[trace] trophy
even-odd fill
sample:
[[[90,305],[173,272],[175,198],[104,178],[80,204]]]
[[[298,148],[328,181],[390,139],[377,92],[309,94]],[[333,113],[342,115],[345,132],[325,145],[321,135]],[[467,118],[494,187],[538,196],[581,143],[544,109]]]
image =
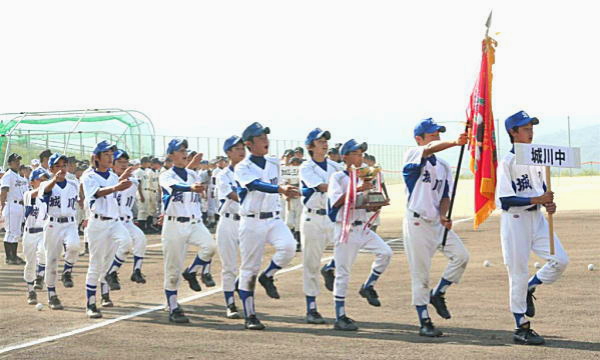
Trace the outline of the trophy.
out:
[[[373,189],[364,192],[357,197],[356,208],[377,208],[388,205],[388,201],[382,192],[377,189]],[[356,168],[356,173],[359,178],[363,180],[363,183],[373,181],[378,175],[381,171],[381,167],[377,166],[372,167],[366,166],[364,167]]]

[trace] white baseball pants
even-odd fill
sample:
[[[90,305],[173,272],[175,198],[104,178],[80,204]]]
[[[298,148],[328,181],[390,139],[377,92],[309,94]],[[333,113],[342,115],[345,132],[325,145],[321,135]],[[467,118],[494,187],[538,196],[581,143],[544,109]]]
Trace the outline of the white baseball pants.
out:
[[[25,231],[23,238],[23,251],[26,262],[24,269],[24,280],[27,282],[33,282],[36,277],[36,268],[38,264],[45,264],[46,258],[43,238],[44,232],[32,233]]]
[[[306,208],[303,212],[301,220],[301,236],[303,260],[303,284],[305,296],[318,296],[320,292],[320,263],[326,246],[333,243],[334,229],[334,224],[327,215],[319,215],[313,212],[309,213]]]
[[[45,277],[45,281],[48,287],[55,287],[57,275],[58,258],[65,250],[64,260],[74,266],[79,256],[80,245],[80,241],[77,228],[75,221],[63,223],[53,222],[48,219],[44,226],[43,239],[46,256],[45,262],[46,266]]]
[[[229,292],[235,290],[235,281],[238,274],[239,234],[239,226],[240,220],[233,220],[230,214],[230,217],[221,216],[216,230],[216,240],[221,261],[222,273],[222,283],[223,291]]]
[[[24,218],[24,206],[20,204],[13,201],[7,201],[3,210],[2,216],[4,217],[4,222],[5,234],[4,241],[10,243],[17,243],[21,239],[22,233],[22,225]]]
[[[103,220],[95,218],[92,213],[88,221],[89,265],[86,280],[86,284],[91,285],[96,285],[100,282],[105,282],[104,278],[113,260],[116,250],[124,244],[131,244],[131,239],[128,232],[120,221],[116,220]]]

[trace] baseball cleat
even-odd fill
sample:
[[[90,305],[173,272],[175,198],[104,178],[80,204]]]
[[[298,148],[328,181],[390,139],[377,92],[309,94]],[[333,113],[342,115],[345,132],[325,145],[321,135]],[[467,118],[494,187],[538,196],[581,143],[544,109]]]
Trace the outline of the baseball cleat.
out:
[[[274,284],[274,278],[272,277],[267,277],[264,273],[259,276],[259,282],[265,289],[268,296],[275,299],[279,299],[281,295],[279,295],[276,287]]]
[[[38,303],[37,300],[37,295],[35,291],[29,291],[27,299],[28,304],[31,305],[35,305]]]
[[[334,324],[334,328],[335,330],[348,331],[357,331],[358,327],[353,320],[345,315],[344,315],[337,319]]]
[[[23,265],[27,263],[23,260],[23,259],[18,256],[15,255],[13,259],[14,260],[16,265]]]
[[[109,296],[109,294],[102,294],[101,306],[104,307],[113,307],[114,305]]]
[[[169,315],[169,321],[175,323],[181,323],[179,324],[185,323],[189,323],[190,321],[188,317],[186,317],[181,307],[176,307]]]
[[[146,282],[145,276],[142,274],[140,269],[135,269],[131,276],[131,281],[141,284],[145,284]]]
[[[364,284],[359,291],[359,293],[362,297],[367,299],[368,303],[373,306],[377,307],[381,306],[381,304],[378,298],[378,293],[374,290],[373,286],[371,286],[364,288]]]
[[[197,292],[201,291],[201,287],[196,276],[196,272],[191,273],[186,271],[182,273],[183,278],[188,282],[190,289],[191,289]]]
[[[530,328],[530,323],[528,322],[515,329],[513,336],[513,342],[517,344],[528,345],[541,345],[545,343],[545,339],[534,331],[534,330]]]
[[[103,317],[102,313],[97,308],[96,304],[92,304],[87,307],[86,314],[88,317],[89,318],[94,319],[98,319]]]
[[[439,337],[443,335],[442,331],[441,331],[435,327],[430,318],[426,318],[428,319],[423,320],[420,328],[419,333],[420,336],[431,337]]]
[[[527,295],[526,301],[527,303],[527,308],[525,314],[528,317],[534,317],[535,315],[535,307],[534,300],[536,300],[536,298],[533,294],[535,291],[535,287],[530,290],[528,290]]]
[[[111,273],[110,273],[105,276],[105,279],[111,291],[116,291],[121,289],[117,272],[116,271]]]
[[[214,280],[213,279],[212,274],[208,273],[202,273],[201,278],[202,283],[208,287],[214,287],[216,284]]]
[[[50,309],[55,310],[63,310],[64,308],[61,303],[57,295],[54,295],[50,297],[48,302],[49,306]]]
[[[226,317],[229,319],[240,319],[241,317],[239,313],[235,304],[229,304],[227,307]]]
[[[439,316],[445,319],[450,319],[451,315],[448,310],[446,305],[444,293],[440,293],[439,295],[433,295],[433,292],[430,292],[430,302],[436,310]]]
[[[37,276],[34,282],[34,289],[40,290],[43,289],[44,285],[44,280],[43,276]]]
[[[315,309],[311,309],[306,315],[306,323],[313,324],[324,324],[326,323],[324,319],[320,313]]]
[[[245,328],[251,330],[261,330],[265,329],[265,327],[256,316],[255,314],[251,315],[245,319]]]
[[[334,269],[327,269],[324,265],[321,269],[321,273],[324,279],[325,286],[327,290],[332,291],[333,291],[335,278]]]
[[[71,272],[64,272],[61,276],[61,281],[62,281],[65,288],[72,288],[74,285]]]

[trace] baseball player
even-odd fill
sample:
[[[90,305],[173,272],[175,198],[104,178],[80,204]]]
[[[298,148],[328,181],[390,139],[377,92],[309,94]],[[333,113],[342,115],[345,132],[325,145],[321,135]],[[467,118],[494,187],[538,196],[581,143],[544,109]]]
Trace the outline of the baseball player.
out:
[[[141,271],[142,264],[146,248],[147,240],[143,232],[133,222],[133,214],[132,210],[140,182],[133,176],[129,178],[132,185],[128,188],[117,193],[116,195],[119,206],[119,217],[123,225],[127,230],[132,240],[133,254],[134,260],[132,276],[130,277],[131,281],[142,284],[146,283],[145,277]],[[120,290],[120,285],[118,275],[118,271],[125,260],[130,248],[129,243],[125,243],[118,246],[112,263],[106,275],[106,280],[111,290]],[[121,176],[126,171],[129,166],[129,154],[123,150],[118,150],[114,152],[113,169],[117,176]]]
[[[46,216],[46,204],[38,198],[39,184],[49,179],[45,169],[35,169],[30,176],[30,181],[32,189],[24,193],[25,215],[25,222],[23,240],[23,250],[26,262],[24,270],[24,279],[27,285],[28,299],[27,297],[28,304],[33,305],[37,304],[37,296],[35,290],[43,288],[43,278],[39,275],[45,271],[45,255],[43,237],[43,232],[44,220]]]
[[[447,319],[451,317],[445,302],[445,292],[451,284],[459,282],[468,262],[469,256],[461,240],[455,232],[449,230],[446,245],[442,248],[440,247],[445,229],[452,229],[452,223],[446,216],[449,208],[452,185],[452,174],[450,166],[434,154],[449,148],[466,144],[466,134],[461,134],[456,141],[440,141],[440,134],[447,130],[429,118],[419,122],[414,129],[414,136],[418,146],[409,149],[405,154],[403,172],[407,198],[407,208],[404,220],[404,244],[412,280],[412,302],[416,307],[420,323],[419,336],[439,337],[443,333],[433,325],[428,313],[427,304],[431,303],[441,317]],[[448,258],[449,262],[438,284],[433,290],[429,290],[429,274],[432,258],[438,248]]]
[[[339,153],[339,149],[335,147],[329,149],[327,154],[328,159],[329,159],[337,163],[342,163],[341,156]]]
[[[138,191],[138,207],[137,220],[140,225],[141,229],[146,233],[150,233],[149,225],[147,222],[149,216],[149,207],[147,201],[148,194],[146,190],[150,188],[150,168],[151,162],[149,157],[142,157],[140,167],[134,171],[134,175],[139,182]]]
[[[237,184],[234,177],[234,169],[237,164],[244,159],[246,153],[242,139],[238,136],[232,136],[224,141],[223,150],[231,161],[231,165],[220,171],[217,177],[216,182],[220,204],[219,212],[220,218],[216,231],[216,239],[222,266],[222,285],[225,297],[226,311],[227,318],[234,319],[238,319],[241,317],[236,307],[234,298],[235,282],[238,272],[239,236],[239,225],[240,221],[239,208],[239,198],[237,190]]]
[[[130,246],[131,240],[129,233],[119,220],[120,211],[117,196],[119,192],[128,189],[131,185],[130,179],[133,168],[128,168],[119,176],[110,170],[113,165],[114,153],[118,148],[105,139],[97,144],[93,152],[92,167],[85,172],[82,177],[85,198],[90,210],[87,229],[89,245],[89,264],[86,279],[86,313],[89,318],[101,318],[102,314],[96,305],[96,292],[98,284],[101,283],[102,306],[109,307],[113,305],[109,295],[109,286],[105,277],[118,246]]]
[[[307,309],[306,322],[313,324],[324,324],[325,321],[317,309],[316,298],[319,294],[319,269],[321,258],[326,246],[333,242],[334,223],[327,217],[327,194],[329,179],[335,173],[344,169],[341,165],[326,158],[328,142],[331,136],[329,131],[324,131],[317,127],[309,133],[305,141],[310,156],[310,160],[303,162],[300,168],[300,179],[302,186],[304,208],[301,219],[301,235],[303,255],[303,278]],[[321,269],[322,273],[326,280],[326,286],[332,292],[335,277],[334,272],[334,262],[332,261]]]
[[[25,261],[17,255],[18,243],[22,235],[22,225],[25,213],[23,201],[24,194],[29,188],[28,180],[20,176],[18,172],[20,166],[21,156],[15,153],[9,155],[7,160],[9,168],[0,181],[0,212],[4,219],[4,226],[5,230],[4,245],[6,256],[6,264],[19,265],[25,264]]]
[[[63,307],[57,295],[55,286],[57,274],[57,264],[58,258],[64,250],[64,265],[61,280],[66,288],[73,288],[72,270],[78,258],[80,245],[76,221],[76,204],[79,192],[79,184],[75,181],[66,179],[67,169],[67,156],[57,153],[50,156],[48,163],[51,179],[40,184],[37,198],[42,199],[47,208],[47,214],[43,232],[43,239],[46,256],[46,264],[45,281],[47,286],[50,308],[56,310],[62,310]]]
[[[275,253],[267,268],[258,277],[259,283],[264,287],[269,297],[277,299],[279,295],[274,282],[275,273],[290,262],[294,258],[296,245],[293,236],[280,216],[280,192],[290,198],[300,196],[298,188],[290,185],[277,185],[280,172],[278,157],[266,157],[269,149],[269,141],[268,136],[270,129],[256,122],[246,128],[242,135],[242,140],[251,154],[235,166],[234,177],[239,186],[240,212],[241,218],[239,228],[241,263],[239,285],[239,294],[244,307],[245,329],[260,330],[265,328],[256,315],[254,305],[254,290],[257,276],[259,272],[264,250],[265,243],[270,243],[275,249]]]
[[[285,201],[287,208],[285,216],[286,220],[286,224],[292,233],[296,241],[297,245],[296,250],[297,252],[301,251],[300,229],[301,217],[303,206],[301,198],[297,197],[298,198],[286,198]],[[285,166],[290,176],[284,183],[299,187],[300,185],[299,168],[302,163],[301,159],[295,157],[290,159],[289,166]]]
[[[168,156],[173,162],[173,167],[161,174],[159,182],[164,194],[163,198],[164,218],[162,230],[162,243],[164,258],[164,285],[167,302],[169,309],[169,321],[176,323],[189,323],[188,319],[177,302],[177,296],[178,286],[182,275],[190,283],[190,287],[196,291],[200,291],[200,286],[197,281],[196,274],[197,269],[210,263],[216,247],[210,234],[200,219],[194,216],[199,200],[199,193],[203,191],[203,186],[198,180],[194,171],[186,168],[188,164],[188,141],[183,139],[174,139],[169,142],[167,149]],[[182,273],[188,244],[196,245],[200,248],[192,265]],[[202,153],[196,156],[201,157]]]
[[[41,167],[46,170],[46,172],[50,173],[49,166],[49,159],[52,154],[53,154],[51,150],[47,149],[46,149],[39,154],[40,167]]]
[[[558,237],[554,233],[555,254],[551,256],[549,246],[549,229],[548,224],[541,210],[541,206],[545,207],[547,212],[551,214],[557,212],[552,192],[546,189],[544,168],[539,166],[516,165],[514,148],[498,164],[496,196],[496,205],[502,209],[501,218],[501,239],[504,261],[508,271],[510,291],[510,307],[516,322],[516,329],[513,335],[514,342],[518,344],[535,345],[544,344],[545,340],[532,329],[528,317],[535,316],[534,293],[539,285],[552,283],[559,279],[569,263],[569,259]],[[533,126],[538,124],[539,120],[520,110],[505,120],[505,127],[512,143],[531,143],[534,135]],[[529,256],[531,252],[547,260],[546,264],[529,278],[528,264]]]
[[[381,305],[374,287],[378,279],[388,266],[393,253],[391,248],[375,233],[368,228],[367,209],[362,208],[346,209],[346,201],[350,180],[349,172],[352,167],[358,168],[362,166],[362,153],[367,150],[367,143],[359,143],[352,139],[343,144],[340,152],[347,169],[335,172],[330,179],[327,192],[328,206],[328,216],[334,223],[334,236],[335,244],[334,253],[335,267],[334,298],[336,318],[334,329],[345,331],[356,331],[358,327],[353,320],[346,315],[345,308],[345,301],[351,268],[360,249],[364,249],[375,254],[370,274],[358,293],[366,299],[370,305],[375,306]],[[357,178],[356,190],[357,196],[361,196],[363,192],[373,188],[372,182],[364,182]],[[347,231],[343,227],[345,214],[349,215],[346,220],[350,227]],[[379,210],[375,207],[368,209],[372,211]],[[342,241],[345,236],[348,241]]]

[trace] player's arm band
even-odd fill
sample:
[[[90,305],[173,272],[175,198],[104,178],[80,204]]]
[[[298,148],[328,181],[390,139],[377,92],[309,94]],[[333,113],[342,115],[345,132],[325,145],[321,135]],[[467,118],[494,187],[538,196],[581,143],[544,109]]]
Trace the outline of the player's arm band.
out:
[[[170,187],[175,191],[182,192],[189,192],[191,191],[191,187],[190,185],[178,184],[175,184]]]
[[[510,196],[508,197],[500,197],[500,200],[503,208],[506,208],[514,206],[524,206],[531,205],[531,198],[525,197],[514,196]]]
[[[279,187],[280,186],[272,184],[264,182],[263,182],[257,179],[248,184],[247,187],[250,191],[257,191],[269,193],[278,193]]]

